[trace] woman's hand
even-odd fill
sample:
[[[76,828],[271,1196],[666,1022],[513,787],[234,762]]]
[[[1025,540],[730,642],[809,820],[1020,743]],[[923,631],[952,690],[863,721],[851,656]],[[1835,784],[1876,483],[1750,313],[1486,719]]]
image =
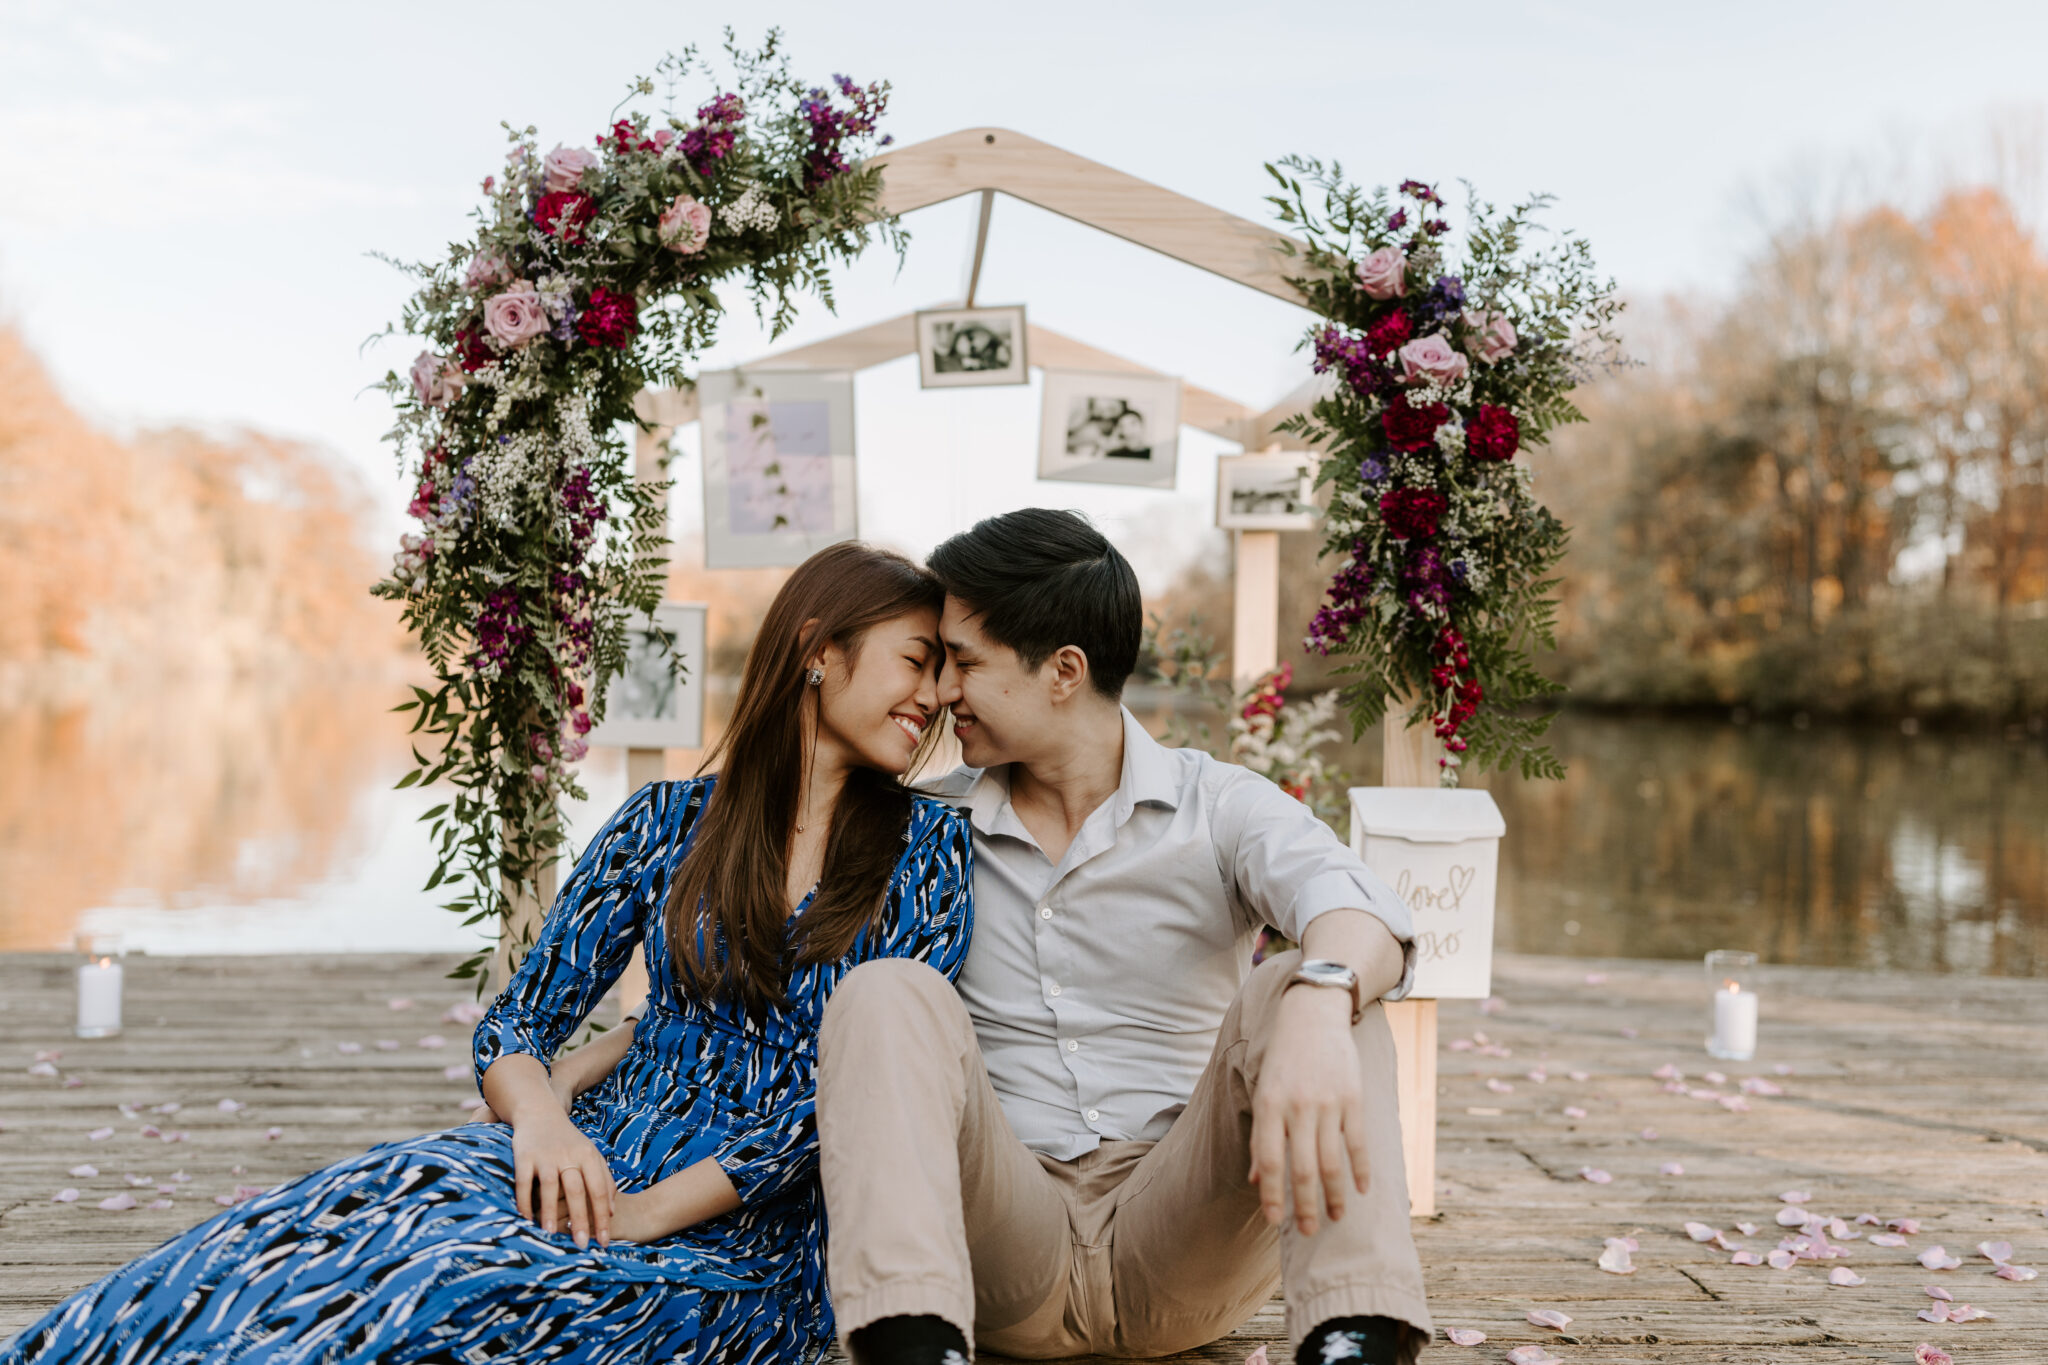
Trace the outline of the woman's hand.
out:
[[[536,1222],[548,1233],[559,1232],[564,1221],[580,1250],[586,1248],[593,1234],[601,1246],[610,1244],[618,1194],[608,1164],[593,1143],[562,1114],[538,1107],[514,1128],[515,1194],[519,1214]]]
[[[644,1191],[637,1193],[621,1193],[617,1195],[610,1233],[614,1240],[631,1243],[650,1243],[671,1235],[674,1230],[663,1226],[658,1195]]]

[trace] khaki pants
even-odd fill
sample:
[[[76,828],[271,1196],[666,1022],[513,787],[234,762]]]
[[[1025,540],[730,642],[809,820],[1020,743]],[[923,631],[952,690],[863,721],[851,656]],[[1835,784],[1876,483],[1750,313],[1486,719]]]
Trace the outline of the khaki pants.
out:
[[[1159,1143],[1110,1142],[1072,1162],[1034,1155],[1013,1136],[985,1070],[968,1014],[953,987],[929,966],[901,959],[871,961],[850,971],[827,1003],[820,1040],[817,1105],[822,1177],[829,1218],[828,1279],[841,1337],[887,1315],[936,1315],[993,1353],[1040,1359],[1092,1353],[1126,1357],[1164,1356],[1210,1342],[1241,1325],[1284,1284],[1291,1342],[1333,1316],[1379,1315],[1411,1323],[1402,1360],[1413,1361],[1432,1333],[1418,1260],[1411,1237],[1397,1113],[1393,1045],[1380,1005],[1369,1007],[1354,1031],[1368,1104],[1369,1187],[1312,1238],[1268,1225],[1248,1175],[1252,1100],[1282,988],[1300,958],[1289,952],[1256,969],[1223,1021],[1214,1053],[1186,1109]]]

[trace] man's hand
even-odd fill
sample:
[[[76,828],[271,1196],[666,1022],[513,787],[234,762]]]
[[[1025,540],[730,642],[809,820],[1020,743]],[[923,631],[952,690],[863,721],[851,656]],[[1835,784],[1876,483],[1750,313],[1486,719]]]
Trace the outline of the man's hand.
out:
[[[1357,1051],[1350,1030],[1350,993],[1300,984],[1283,992],[1253,1101],[1250,1179],[1259,1187],[1264,1215],[1276,1227],[1285,1219],[1290,1188],[1296,1226],[1304,1236],[1315,1234],[1325,1209],[1332,1223],[1342,1218],[1350,1192],[1364,1193],[1368,1186],[1364,1107]]]

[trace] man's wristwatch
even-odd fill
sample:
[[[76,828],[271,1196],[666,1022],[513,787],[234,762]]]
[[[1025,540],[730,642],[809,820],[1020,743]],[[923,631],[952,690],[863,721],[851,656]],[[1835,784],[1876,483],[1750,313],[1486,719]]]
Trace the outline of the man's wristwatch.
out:
[[[1356,971],[1341,963],[1329,960],[1304,960],[1288,980],[1287,989],[1297,985],[1344,989],[1350,994],[1353,1007],[1351,1021],[1354,1026],[1362,1016],[1365,1005]]]

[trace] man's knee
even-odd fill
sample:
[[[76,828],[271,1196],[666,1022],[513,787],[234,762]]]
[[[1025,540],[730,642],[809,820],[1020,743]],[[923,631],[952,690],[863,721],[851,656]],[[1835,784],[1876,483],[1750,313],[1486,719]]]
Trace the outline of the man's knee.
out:
[[[904,958],[882,958],[856,965],[841,979],[829,997],[822,1018],[819,1042],[821,1063],[833,1050],[887,1045],[889,1040],[911,1031],[919,1035],[971,1033],[971,1023],[952,983],[928,964]]]

